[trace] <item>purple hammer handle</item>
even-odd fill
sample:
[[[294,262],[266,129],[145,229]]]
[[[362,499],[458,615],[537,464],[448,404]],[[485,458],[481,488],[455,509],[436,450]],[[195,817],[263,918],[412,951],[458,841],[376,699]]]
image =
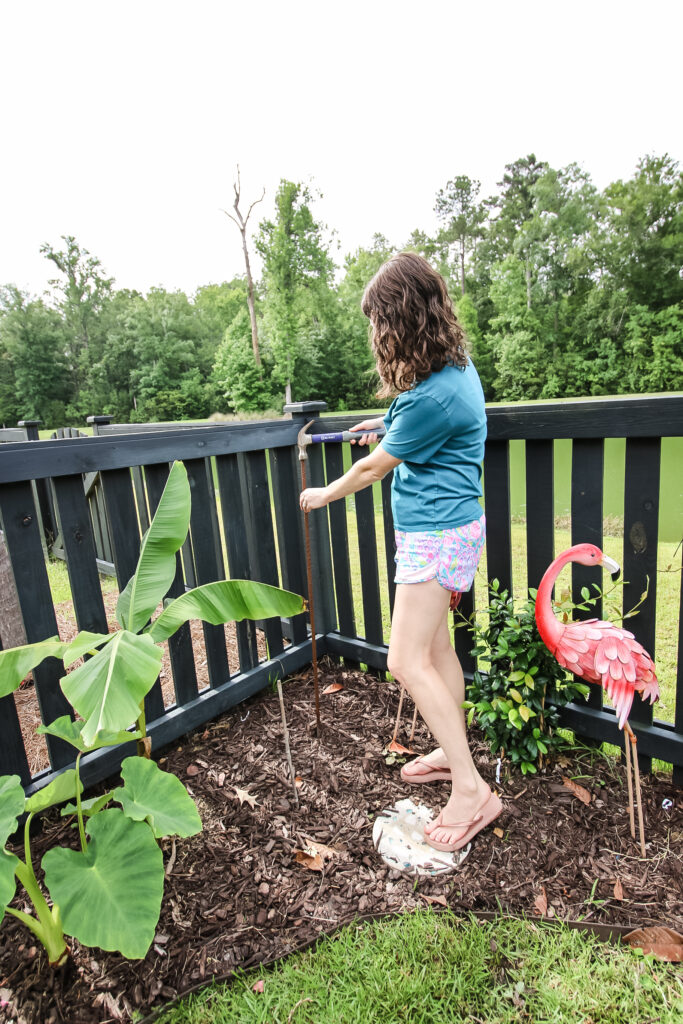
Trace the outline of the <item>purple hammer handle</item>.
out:
[[[376,434],[380,438],[385,436],[386,431],[382,428],[375,430],[353,431],[346,431],[333,433],[315,434],[311,435],[311,440],[314,443],[331,442],[344,442],[353,440],[357,440],[365,434]]]

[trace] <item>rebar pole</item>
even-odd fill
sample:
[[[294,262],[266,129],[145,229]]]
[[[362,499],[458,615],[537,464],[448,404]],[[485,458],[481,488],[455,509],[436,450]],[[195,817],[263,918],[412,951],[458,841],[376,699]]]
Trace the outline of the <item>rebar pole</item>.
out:
[[[320,717],[318,671],[315,620],[310,537],[310,529],[307,508],[304,513],[305,542],[307,573],[309,615],[311,630],[312,654],[312,662],[314,686],[316,717],[316,737],[320,736]],[[302,492],[307,486],[305,465],[307,460],[304,458],[300,460],[302,484]]]

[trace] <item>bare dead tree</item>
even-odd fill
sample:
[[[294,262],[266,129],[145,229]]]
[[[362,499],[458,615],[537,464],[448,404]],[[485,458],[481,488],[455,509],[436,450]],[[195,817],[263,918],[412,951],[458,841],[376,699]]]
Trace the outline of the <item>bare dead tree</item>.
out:
[[[254,288],[250,265],[246,234],[248,219],[255,205],[262,201],[265,195],[265,186],[261,197],[250,205],[245,218],[241,212],[239,206],[241,191],[239,164],[237,170],[237,182],[233,184],[235,195],[233,207],[235,212],[234,216],[226,210],[222,211],[237,225],[241,233],[246,270],[248,289],[248,302],[251,325],[253,351],[256,364],[261,365],[254,299]]]

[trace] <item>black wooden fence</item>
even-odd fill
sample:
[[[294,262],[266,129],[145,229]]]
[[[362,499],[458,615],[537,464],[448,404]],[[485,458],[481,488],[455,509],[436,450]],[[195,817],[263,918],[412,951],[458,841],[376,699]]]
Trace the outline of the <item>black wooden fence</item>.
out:
[[[298,430],[321,409],[318,403],[303,403],[289,420],[224,425],[180,427],[43,442],[9,442],[0,447],[0,516],[16,580],[29,643],[57,633],[32,484],[51,480],[57,526],[62,538],[78,627],[96,631],[107,631],[96,552],[97,525],[83,485],[91,474],[101,475],[101,505],[120,587],[135,568],[141,536],[158,502],[172,459],[184,460],[193,494],[190,539],[179,556],[173,594],[191,585],[228,577],[256,579],[306,594],[303,528],[298,506],[299,472],[296,445]],[[649,577],[649,597],[629,628],[654,655],[661,438],[683,436],[683,396],[631,399],[578,400],[559,405],[499,406],[488,409],[489,436],[484,467],[488,576],[512,586],[509,441],[523,439],[526,453],[528,585],[535,586],[554,555],[553,439],[572,438],[571,539],[602,543],[604,439],[626,438],[623,570],[626,608],[635,604]],[[318,652],[386,669],[387,611],[393,601],[393,530],[389,497],[390,480],[383,480],[378,498],[371,487],[355,496],[353,516],[358,537],[356,547],[345,501],[310,514]],[[289,622],[242,623],[237,626],[238,665],[229,663],[222,627],[203,627],[209,686],[199,690],[190,633],[185,627],[169,642],[175,701],[166,708],[158,680],[146,700],[147,720],[155,749],[245,699],[279,675],[293,673],[311,662],[311,641],[303,615]],[[674,782],[683,785],[683,644],[679,634],[675,722],[653,721],[652,708],[636,697],[632,714],[644,768],[653,755],[674,765]],[[72,761],[72,751],[48,738],[50,767],[31,777],[13,695],[0,700],[0,773],[17,772],[30,792]],[[563,723],[589,740],[621,742],[613,710],[602,706],[602,690],[594,686],[587,704],[571,705],[563,712]],[[58,685],[62,665],[54,659],[35,671],[36,691],[44,722],[70,711]],[[309,445],[308,483],[316,487],[344,470],[341,444]],[[128,746],[89,754],[81,768],[88,783],[106,777],[130,751]],[[347,416],[316,421],[310,431],[348,428],[357,420]],[[573,589],[601,579],[600,571],[574,567]],[[464,629],[455,635],[466,674],[474,669]],[[360,596],[354,594],[352,566],[360,566]],[[259,658],[256,634],[266,638],[267,654]],[[353,446],[351,458],[364,458],[368,450]],[[466,613],[474,607],[473,593],[462,602]]]

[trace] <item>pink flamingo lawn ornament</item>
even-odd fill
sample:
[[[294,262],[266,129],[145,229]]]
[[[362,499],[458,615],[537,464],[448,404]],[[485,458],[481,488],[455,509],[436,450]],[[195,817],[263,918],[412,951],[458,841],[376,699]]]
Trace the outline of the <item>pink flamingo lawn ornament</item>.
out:
[[[632,783],[631,778],[631,753],[633,757],[641,851],[645,858],[645,847],[636,738],[627,720],[636,690],[652,703],[659,697],[659,687],[652,658],[630,632],[609,622],[595,619],[562,623],[554,615],[551,598],[553,586],[562,568],[570,561],[589,566],[602,565],[613,574],[620,572],[620,566],[593,544],[583,543],[572,547],[558,556],[546,570],[538,589],[535,605],[535,618],[541,638],[561,666],[592,683],[601,684],[616,709],[619,728],[626,732],[625,745],[631,834],[635,838]]]

